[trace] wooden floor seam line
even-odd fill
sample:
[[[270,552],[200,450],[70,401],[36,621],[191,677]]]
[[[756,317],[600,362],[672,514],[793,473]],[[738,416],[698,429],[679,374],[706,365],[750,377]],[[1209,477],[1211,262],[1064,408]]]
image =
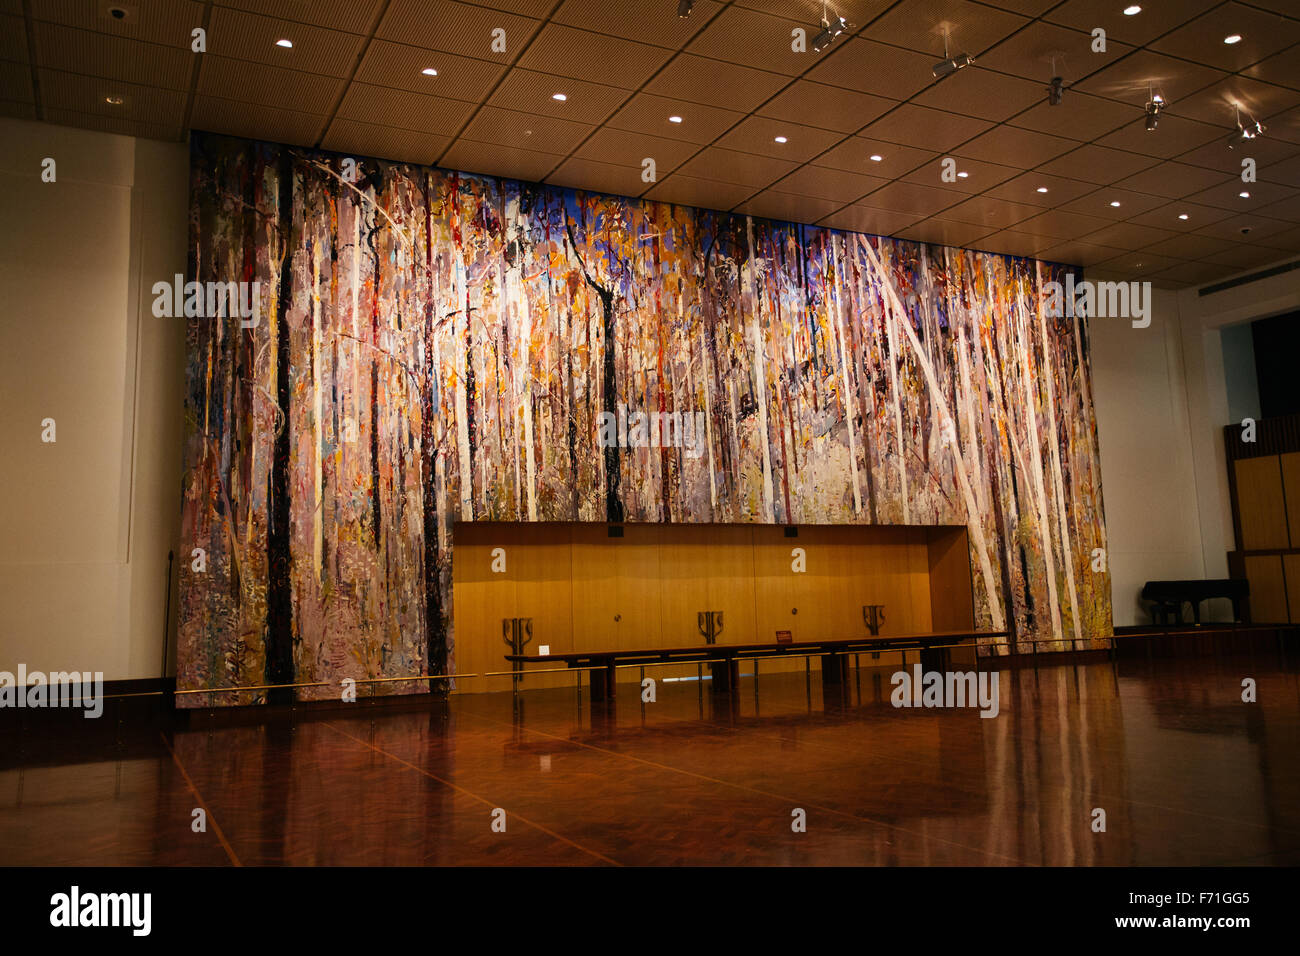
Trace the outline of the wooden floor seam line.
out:
[[[172,758],[205,815],[206,820],[210,822],[219,841],[234,866],[239,867],[243,865],[225,836],[215,816],[207,805],[197,787],[192,780],[174,749],[164,733],[160,731],[159,735]]]

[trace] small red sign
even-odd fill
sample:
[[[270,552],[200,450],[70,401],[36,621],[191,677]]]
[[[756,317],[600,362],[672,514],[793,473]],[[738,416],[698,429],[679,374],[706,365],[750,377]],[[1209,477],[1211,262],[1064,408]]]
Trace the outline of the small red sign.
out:
[[[792,644],[792,632],[785,630],[776,631],[776,642],[779,644]]]

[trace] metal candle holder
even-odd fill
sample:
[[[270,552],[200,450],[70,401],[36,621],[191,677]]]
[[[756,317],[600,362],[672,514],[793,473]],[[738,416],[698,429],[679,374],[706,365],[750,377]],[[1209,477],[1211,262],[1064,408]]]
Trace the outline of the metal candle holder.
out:
[[[503,641],[511,650],[511,655],[520,655],[532,639],[532,618],[508,618],[502,619],[503,631]],[[515,672],[512,676],[513,688],[516,692],[523,676]],[[512,670],[517,671],[522,667],[520,662],[512,662]]]
[[[723,628],[723,611],[702,611],[697,613],[699,631],[705,639],[707,645],[714,645]]]

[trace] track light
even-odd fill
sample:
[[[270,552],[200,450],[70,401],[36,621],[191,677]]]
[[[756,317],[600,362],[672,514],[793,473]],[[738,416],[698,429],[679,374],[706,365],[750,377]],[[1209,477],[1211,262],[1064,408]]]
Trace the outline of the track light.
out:
[[[829,17],[828,6],[824,4],[820,30],[815,36],[812,42],[813,52],[820,52],[831,44],[833,40],[845,32],[848,26],[847,21],[841,16]]]
[[[1050,106],[1058,106],[1062,101],[1064,89],[1063,78],[1057,75],[1051,79],[1048,89],[1048,101]]]
[[[1149,93],[1150,98],[1145,107],[1146,118],[1145,121],[1145,130],[1152,131],[1157,128],[1160,114],[1166,104],[1162,96],[1157,93]]]
[[[974,57],[967,53],[960,53],[949,56],[949,39],[948,32],[945,28],[945,59],[932,67],[933,75],[937,78],[945,77],[973,63]]]
[[[679,0],[678,5],[678,18],[687,18],[692,11],[694,0]]]
[[[1227,143],[1228,148],[1233,149],[1239,144],[1248,142],[1256,138],[1265,131],[1265,127],[1260,123],[1252,118],[1249,123],[1243,124],[1240,114],[1240,107],[1235,105],[1237,130],[1229,136]]]

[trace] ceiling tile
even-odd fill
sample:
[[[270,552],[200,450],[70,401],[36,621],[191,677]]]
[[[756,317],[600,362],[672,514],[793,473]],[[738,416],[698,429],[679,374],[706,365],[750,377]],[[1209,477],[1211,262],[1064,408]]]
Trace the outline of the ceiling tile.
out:
[[[217,133],[302,146],[314,146],[326,124],[328,117],[324,115],[304,113],[264,106],[251,106],[244,102],[212,96],[199,95],[195,97],[191,121],[193,128]]]
[[[606,127],[597,130],[578,148],[574,155],[578,158],[625,167],[635,167],[640,175],[644,158],[654,159],[657,174],[661,178],[692,156],[698,150],[695,145],[677,140],[653,136]]]
[[[957,155],[1006,165],[1017,165],[1022,169],[1034,167],[1077,147],[1077,143],[1067,139],[1051,136],[1025,129],[1004,126],[995,128],[964,144],[956,151]]]
[[[918,219],[930,216],[961,201],[962,196],[951,191],[907,182],[892,182],[871,193],[858,202],[858,204],[894,212],[907,213]]]
[[[1007,124],[1074,140],[1091,141],[1117,129],[1141,115],[1140,108],[1108,99],[1068,89],[1060,105],[1053,107],[1043,100],[1008,120]]]
[[[910,240],[950,246],[965,247],[977,243],[979,239],[993,231],[989,226],[959,222],[935,218],[931,218],[910,226],[898,233],[898,237]]]
[[[679,49],[707,23],[723,5],[712,0],[695,0],[690,17],[682,18],[675,16],[675,10],[666,14],[664,4],[613,2],[606,0],[564,0],[550,19],[557,23],[672,49]]]
[[[1192,203],[1183,200],[1179,200],[1133,217],[1129,221],[1137,224],[1154,226],[1188,234],[1203,227],[1229,218],[1232,214],[1224,210]],[[1177,217],[1185,213],[1189,218],[1183,221]]]
[[[1105,185],[1113,183],[1155,165],[1156,160],[1150,157],[1094,145],[1079,147],[1041,166],[1041,172],[1066,178]]]
[[[1181,237],[1169,230],[1123,222],[1115,222],[1080,238],[1090,243],[1128,250],[1145,249],[1163,240],[1170,240],[1189,237]],[[1160,253],[1159,249],[1152,249],[1153,253]],[[1164,255],[1176,255],[1170,251]]]
[[[652,200],[694,206],[702,208],[727,210],[742,202],[756,191],[751,187],[711,180],[701,179],[674,173],[646,193],[645,197]]]
[[[1204,257],[1201,261],[1212,264],[1225,266],[1244,271],[1249,271],[1265,267],[1289,258],[1286,252],[1263,246],[1243,244],[1233,248]]]
[[[439,161],[439,165],[445,168],[532,182],[539,182],[565,159],[563,155],[525,149],[504,147],[495,143],[485,143],[461,138],[456,140]]]
[[[767,186],[796,168],[796,162],[725,149],[716,146],[705,149],[692,159],[682,165],[680,170],[683,175],[701,179],[710,178],[735,184],[758,188]]]
[[[390,127],[414,130],[425,133],[449,136],[456,133],[472,115],[475,106],[467,102],[419,94],[356,82],[349,87],[336,114],[341,118]]]
[[[1061,239],[1084,236],[1110,224],[1103,218],[1058,210],[1050,210],[1016,224],[1016,231],[1053,237]]]
[[[1083,266],[1093,266],[1111,259],[1124,251],[1113,247],[1102,246],[1074,240],[1047,247],[1039,253],[1040,257],[1046,261]]]
[[[637,89],[672,56],[671,50],[551,23],[537,34],[518,62],[518,66],[627,89]]]
[[[772,188],[783,193],[837,201],[840,205],[855,201],[887,183],[888,179],[814,165],[806,165],[794,171],[774,184]]]
[[[214,5],[228,7],[297,22],[360,34],[368,34],[375,21],[382,4],[381,0],[214,0]]]
[[[208,53],[261,63],[277,67],[340,77],[351,76],[366,39],[359,35],[266,17],[216,6],[212,11],[208,35]],[[279,39],[291,40],[294,46],[290,50],[276,45]]]
[[[737,212],[779,221],[796,222],[814,221],[837,210],[843,204],[835,201],[782,193],[769,189],[735,207]]]
[[[1092,52],[1093,40],[1090,33],[1037,20],[979,57],[978,62],[982,67],[1036,81],[1045,87],[1053,76],[1061,76],[1068,88],[1080,79],[1109,65],[1131,51],[1134,47],[1114,40],[1108,41],[1105,52]]]
[[[933,83],[932,66],[936,58],[857,37],[842,45],[829,50],[824,61],[805,74],[806,79],[903,101]]]
[[[693,102],[707,101],[710,106],[747,112],[756,108],[789,82],[788,77],[767,71],[757,70],[686,54],[679,54],[645,86],[643,92]]]
[[[697,144],[710,143],[745,117],[745,113],[695,104],[690,102],[642,93],[638,93],[606,122],[607,126],[629,131],[645,133]],[[682,117],[682,123],[673,123],[667,118],[674,115]]]
[[[1293,43],[1300,42],[1300,22],[1236,2],[1229,2],[1208,11],[1174,31],[1153,41],[1150,45],[1154,50],[1207,64],[1228,71],[1238,71],[1267,58]],[[1229,35],[1238,35],[1242,39],[1232,45],[1222,42]]]
[[[1032,235],[1011,230],[1004,230],[984,237],[979,242],[979,248],[984,251],[1019,257],[1033,257],[1055,244],[1056,240],[1050,237]]]
[[[817,158],[817,165],[886,178],[899,177],[938,157],[938,153],[900,145],[862,136],[855,136],[834,147]],[[872,156],[879,156],[880,160],[872,160]]]
[[[1269,118],[1267,125],[1267,133],[1270,137],[1283,140],[1287,142],[1300,144],[1300,106]]]
[[[539,20],[482,6],[448,0],[392,0],[375,34],[380,39],[483,60],[505,65],[517,56],[541,25]],[[505,51],[493,51],[493,29],[505,30]]]
[[[34,89],[32,83],[32,73],[30,67],[26,64],[4,61],[0,61],[0,100],[34,103]]]
[[[984,224],[988,228],[1005,229],[1019,222],[1041,213],[1041,208],[1027,204],[1011,202],[995,198],[989,195],[979,195],[966,200],[942,213],[944,219],[963,222]]]
[[[1158,54],[1144,48],[1083,80],[1076,86],[1079,91],[1112,98],[1143,108],[1153,92],[1158,93],[1171,105],[1221,80],[1226,76],[1225,72],[1186,61]]]
[[[1208,284],[1232,274],[1230,268],[1203,262],[1185,262],[1154,274],[1153,278],[1166,279],[1185,285],[1201,285]]]
[[[912,99],[917,105],[938,108],[991,121],[1003,121],[1029,107],[1036,101],[1047,96],[1041,84],[981,69],[976,65],[944,78]]]
[[[1249,158],[1255,160],[1257,176],[1283,183],[1291,181],[1263,175],[1270,167],[1300,153],[1300,144],[1290,143],[1264,135],[1247,144],[1239,144],[1234,149],[1227,146],[1227,136],[1210,142],[1204,146],[1186,153],[1179,157],[1179,163],[1190,164],[1215,171],[1221,180],[1226,175],[1239,178],[1243,171],[1243,161]]]
[[[1223,135],[1222,128],[1167,114],[1160,116],[1157,129],[1145,130],[1145,118],[1140,118],[1098,140],[1099,145],[1154,157],[1171,158],[1209,142]]]
[[[759,115],[847,133],[857,131],[885,112],[898,105],[897,101],[849,90],[839,87],[799,80],[758,109]]]
[[[1285,88],[1239,76],[1230,76],[1168,107],[1169,112],[1232,130],[1236,126],[1238,106],[1244,123],[1249,118],[1262,119],[1300,104],[1300,91]]]
[[[484,99],[506,70],[504,65],[443,52],[430,51],[423,48],[374,39],[369,45],[355,77],[355,81],[476,103]],[[437,70],[437,76],[427,76],[421,72],[428,67]]]
[[[800,23],[743,8],[729,7],[714,19],[686,48],[691,54],[792,76],[800,75],[817,62],[818,58],[829,53],[817,54],[811,47],[812,33],[807,34],[808,46],[804,52],[793,52],[792,30],[801,27]],[[663,16],[659,10],[654,10],[656,15]],[[621,7],[625,4],[610,4]]]
[[[1020,167],[1005,166],[954,156],[933,160],[903,177],[901,180],[928,186],[932,185],[951,192],[971,194],[981,193],[1020,174]],[[951,182],[943,181],[944,161],[949,157],[956,161],[955,180]],[[952,201],[958,201],[959,196]]]
[[[1224,177],[1221,173],[1180,162],[1165,162],[1114,183],[1116,187],[1137,192],[1141,192],[1170,199],[1179,199],[1197,192],[1223,181]]]
[[[944,58],[945,36],[951,53],[965,52],[976,56],[998,43],[1028,22],[1025,17],[966,0],[912,0],[908,3],[898,5],[870,25],[870,34],[874,40],[908,48],[931,56],[933,62]]]
[[[1143,44],[1182,25],[1223,0],[1178,0],[1174,2],[1148,2],[1143,5],[1140,14],[1125,17],[1122,10],[1129,5],[1127,0],[1068,0],[1044,14],[1046,20],[1089,32],[1098,27],[1105,29],[1108,39],[1112,37],[1126,43]]]
[[[198,93],[299,112],[329,114],[338,100],[346,81],[339,78],[282,69],[206,54],[201,59]]]
[[[192,0],[130,0],[125,5],[132,8],[133,15],[121,21],[108,15],[103,5],[87,0],[31,0],[30,4],[33,20],[53,22],[112,35],[190,49],[192,40],[191,31],[194,26],[203,22],[204,4]]]
[[[21,16],[0,15],[0,60],[25,63],[29,61],[25,23]]]
[[[180,116],[171,117],[159,115],[150,120],[139,120],[50,108],[44,109],[44,120],[51,123],[129,136],[175,141],[181,139],[183,120]],[[34,115],[19,118],[35,119]]]
[[[1144,248],[1151,253],[1183,259],[1198,259],[1233,247],[1234,243],[1225,239],[1200,235],[1189,234],[1187,235],[1176,235],[1157,241]]]
[[[1230,210],[1236,213],[1255,213],[1267,205],[1281,201],[1297,194],[1297,189],[1269,182],[1243,183],[1239,180],[1231,181],[1211,187],[1188,197],[1190,201]],[[1242,192],[1248,192],[1250,197],[1241,197]]]
[[[1249,67],[1243,71],[1246,76],[1293,89],[1300,90],[1300,44],[1297,44],[1264,60]]]
[[[987,195],[993,198],[1046,207],[1061,205],[1097,189],[1097,185],[1035,171],[1022,174],[990,190]],[[1046,193],[1039,193],[1039,188],[1046,188]]]
[[[819,220],[818,224],[827,227],[880,236],[890,236],[914,222],[920,217],[914,214],[866,207],[859,204],[854,204]]]
[[[1142,277],[1171,268],[1182,262],[1177,258],[1155,254],[1145,250],[1138,251],[1124,251],[1112,258],[1098,263],[1099,269],[1121,273],[1133,277]]]
[[[640,166],[630,166],[603,162],[595,160],[574,157],[567,160],[546,178],[546,183],[589,191],[594,191],[623,196],[637,196],[650,186],[642,180],[642,170]]]
[[[114,120],[127,120],[169,126],[182,124],[187,94],[182,92],[40,68],[38,76],[43,104],[47,110],[58,110],[104,116]],[[121,97],[121,105],[107,103],[108,97]]]
[[[862,134],[870,138],[944,153],[992,128],[993,124],[986,121],[910,104],[905,104],[866,127]]]
[[[1244,213],[1229,216],[1215,222],[1205,224],[1195,230],[1196,234],[1228,239],[1235,242],[1248,241],[1266,241],[1271,237],[1285,232],[1294,227],[1294,223],[1275,220],[1252,213]]]
[[[490,105],[583,123],[598,124],[604,121],[629,98],[628,90],[517,68],[510,71],[487,101]],[[553,98],[557,92],[567,97],[562,102]]]
[[[787,122],[754,116],[743,121],[717,141],[718,146],[800,162],[804,162],[823,152],[843,138],[841,134]],[[776,137],[785,137],[786,143],[776,143]]]
[[[433,164],[450,143],[450,138],[410,130],[377,125],[348,119],[335,118],[321,143],[322,148],[331,151],[429,165]]]
[[[110,36],[39,21],[34,24],[34,40],[38,62],[42,67],[176,90],[188,90],[196,54],[186,49],[139,41],[124,37]]]
[[[1094,193],[1084,196],[1058,207],[1068,212],[1077,212],[1115,220],[1127,219],[1166,205],[1167,199],[1143,193],[1126,191],[1112,186],[1103,186]],[[1120,203],[1116,207],[1113,203]]]
[[[593,130],[593,126],[496,107],[484,106],[479,111],[461,134],[466,138],[481,144],[491,143],[532,152],[567,154],[578,146]]]

